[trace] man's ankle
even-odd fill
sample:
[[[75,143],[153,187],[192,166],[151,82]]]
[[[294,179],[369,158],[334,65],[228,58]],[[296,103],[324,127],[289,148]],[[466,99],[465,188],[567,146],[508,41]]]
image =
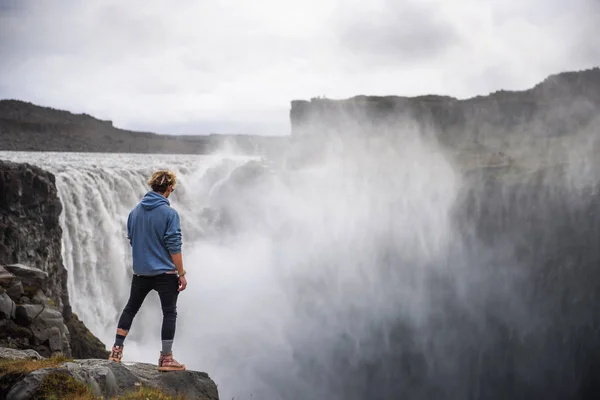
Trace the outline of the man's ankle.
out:
[[[173,340],[162,340],[162,349],[161,353],[166,355],[171,353],[172,351]]]
[[[128,333],[128,331],[121,328],[118,328],[116,334],[116,336],[114,346],[123,347],[124,343],[124,341]]]

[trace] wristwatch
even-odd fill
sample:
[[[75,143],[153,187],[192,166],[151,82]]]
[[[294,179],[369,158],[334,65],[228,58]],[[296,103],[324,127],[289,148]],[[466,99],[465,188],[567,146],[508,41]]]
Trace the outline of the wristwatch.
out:
[[[184,269],[182,273],[180,275],[178,272],[178,275],[179,277],[183,276],[188,272]]]

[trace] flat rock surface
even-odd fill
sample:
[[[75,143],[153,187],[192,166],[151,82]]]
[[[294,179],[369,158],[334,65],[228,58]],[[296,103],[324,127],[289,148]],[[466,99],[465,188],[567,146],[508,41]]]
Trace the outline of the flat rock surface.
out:
[[[217,386],[206,373],[194,371],[168,372],[159,372],[156,365],[141,363],[116,363],[108,360],[90,359],[88,360],[76,360],[72,362],[67,362],[58,367],[42,369],[30,373],[11,388],[7,395],[7,400],[26,400],[33,399],[36,390],[46,375],[53,372],[65,372],[92,388],[96,395],[107,398],[133,391],[141,385],[161,389],[164,393],[174,396],[183,396],[190,399],[205,400],[219,400]]]
[[[188,396],[195,399],[218,399],[218,394],[216,386],[207,373],[189,370],[178,372],[159,372],[156,365],[144,363],[125,363],[124,365],[147,385],[152,386],[166,388],[175,388],[174,394]]]
[[[16,280],[16,279],[15,275],[11,273],[2,265],[0,265],[0,285],[3,286],[11,286]]]
[[[21,264],[12,264],[10,265],[5,265],[4,269],[8,271],[20,279],[24,285],[33,286],[45,290],[47,285],[48,277],[49,277],[48,273],[37,268],[31,267]]]
[[[39,360],[43,358],[35,351],[30,349],[26,350],[19,350],[7,348],[0,347],[0,359],[37,359]]]

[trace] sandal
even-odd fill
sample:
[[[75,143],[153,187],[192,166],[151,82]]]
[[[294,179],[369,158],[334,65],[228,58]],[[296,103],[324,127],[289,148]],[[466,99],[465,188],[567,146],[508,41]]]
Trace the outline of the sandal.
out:
[[[161,352],[158,364],[158,370],[163,372],[168,371],[182,371],[186,370],[185,365],[181,364],[174,359],[172,353],[164,354]]]

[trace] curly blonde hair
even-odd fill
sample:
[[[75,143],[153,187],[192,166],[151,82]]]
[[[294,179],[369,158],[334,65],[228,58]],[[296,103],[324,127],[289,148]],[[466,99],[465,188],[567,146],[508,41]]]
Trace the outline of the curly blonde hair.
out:
[[[173,186],[173,190],[176,185],[176,176],[174,172],[167,170],[159,170],[154,172],[147,182],[151,186],[152,190],[159,193],[165,193],[169,186]]]

